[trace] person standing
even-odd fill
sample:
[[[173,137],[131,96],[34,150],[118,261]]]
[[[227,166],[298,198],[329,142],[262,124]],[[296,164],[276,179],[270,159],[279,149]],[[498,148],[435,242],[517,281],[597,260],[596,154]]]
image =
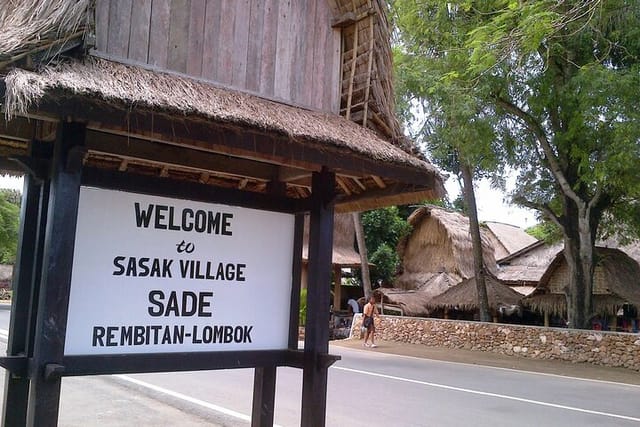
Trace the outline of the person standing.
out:
[[[355,299],[351,298],[349,298],[347,302],[348,306],[352,313],[352,314],[356,314],[360,312],[360,308],[358,303]]]
[[[375,331],[374,316],[378,315],[377,307],[375,303],[375,299],[373,295],[371,295],[368,303],[364,306],[363,313],[363,326],[365,327],[364,344],[365,347],[370,347],[374,348],[378,346],[375,343]],[[368,343],[369,338],[371,338],[371,344]]]

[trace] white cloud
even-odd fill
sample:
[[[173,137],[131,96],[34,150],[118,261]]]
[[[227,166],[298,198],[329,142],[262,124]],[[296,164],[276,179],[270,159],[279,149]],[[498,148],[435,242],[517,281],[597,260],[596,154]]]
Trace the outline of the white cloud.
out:
[[[533,210],[523,208],[507,202],[505,193],[498,189],[491,188],[490,182],[484,179],[476,183],[475,189],[476,201],[478,212],[479,221],[491,221],[504,223],[517,226],[523,228],[528,228],[538,223]],[[454,200],[461,192],[458,182],[455,178],[449,178],[445,184],[450,200]],[[508,188],[512,188],[515,184],[514,177],[507,181]]]

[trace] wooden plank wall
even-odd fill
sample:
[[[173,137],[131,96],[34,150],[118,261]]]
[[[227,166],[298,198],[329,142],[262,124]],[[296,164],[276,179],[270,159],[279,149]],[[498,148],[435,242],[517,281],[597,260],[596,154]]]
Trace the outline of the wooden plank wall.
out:
[[[96,51],[115,60],[144,64],[210,81],[223,86],[255,93],[265,97],[324,111],[339,112],[340,46],[340,31],[330,27],[332,16],[328,1],[304,0],[97,0],[96,15]]]

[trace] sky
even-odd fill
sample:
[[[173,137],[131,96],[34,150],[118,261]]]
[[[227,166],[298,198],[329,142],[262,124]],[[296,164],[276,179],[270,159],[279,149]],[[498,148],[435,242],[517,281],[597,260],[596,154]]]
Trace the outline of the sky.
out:
[[[485,179],[476,184],[476,202],[478,210],[478,217],[480,221],[485,221],[499,222],[516,226],[525,229],[538,223],[535,217],[535,211],[510,204],[506,202],[506,194],[500,190],[492,188],[489,181]],[[454,200],[460,193],[460,188],[456,178],[449,178],[445,184],[450,200]],[[507,177],[507,190],[509,191],[515,184],[515,175]]]
[[[499,190],[492,189],[488,181],[483,179],[478,185],[476,191],[476,195],[479,219],[482,221],[489,221],[500,222],[526,228],[537,224],[533,211],[505,203],[505,194]],[[22,191],[23,186],[23,182],[22,178],[15,178],[7,176],[0,176],[0,188],[10,188]],[[450,200],[454,200],[460,192],[459,185],[455,179],[450,178],[445,184]],[[507,181],[507,187],[514,184],[513,179]]]

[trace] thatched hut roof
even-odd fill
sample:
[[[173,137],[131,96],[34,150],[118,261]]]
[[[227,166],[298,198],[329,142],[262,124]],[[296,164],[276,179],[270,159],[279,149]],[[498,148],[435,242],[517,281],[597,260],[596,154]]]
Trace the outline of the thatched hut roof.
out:
[[[0,146],[7,152],[1,159],[28,155],[30,140],[51,142],[62,117],[87,124],[87,152],[84,163],[89,167],[131,172],[263,193],[267,192],[267,183],[274,179],[285,184],[286,197],[304,199],[310,195],[311,173],[324,166],[337,173],[335,206],[338,212],[360,211],[392,204],[410,203],[444,195],[442,178],[434,167],[399,142],[394,122],[390,73],[386,73],[391,55],[383,41],[387,24],[382,1],[331,2],[336,18],[345,18],[353,7],[356,20],[346,19],[338,26],[363,30],[364,21],[370,24],[369,44],[356,46],[357,62],[362,58],[362,50],[373,53],[369,78],[363,80],[370,90],[348,91],[352,100],[366,92],[365,99],[351,107],[345,117],[268,100],[256,95],[221,87],[174,72],[161,72],[149,65],[131,66],[86,54],[96,30],[92,27],[94,1],[28,0],[0,4],[0,64],[2,108],[11,121],[0,122]],[[149,146],[187,148],[212,161],[166,163],[166,156],[156,159],[139,153],[160,152]],[[226,157],[232,161],[235,167],[223,166]],[[0,168],[10,170],[11,164],[3,162]]]
[[[546,244],[542,241],[537,241],[532,244],[503,258],[498,260],[498,272],[497,277],[504,283],[513,286],[537,286],[542,276],[545,272],[552,261],[563,248],[563,243],[559,242],[551,245]]]
[[[429,295],[419,290],[404,290],[389,288],[379,288],[374,291],[374,295],[376,301],[380,301],[384,304],[388,304],[397,306],[401,308],[404,316],[419,317],[425,317],[429,315],[429,311],[426,305],[429,299]]]
[[[623,304],[628,303],[640,307],[640,284],[637,279],[640,275],[640,265],[619,249],[596,247],[597,262],[594,274],[594,309],[596,313],[615,313]],[[566,314],[566,299],[562,290],[566,284],[567,278],[567,265],[564,253],[559,252],[541,279],[540,283],[534,293],[522,301],[534,310],[561,315]]]
[[[464,280],[455,286],[443,293],[428,301],[427,306],[431,309],[437,309],[441,308],[452,309],[457,309],[463,311],[474,311],[478,309],[478,298],[475,277]],[[485,279],[489,306],[490,310],[495,311],[501,306],[509,306],[518,304],[523,296],[508,286],[502,283],[490,273]]]
[[[6,94],[4,109],[8,114],[23,115],[34,113],[55,116],[60,108],[70,108],[78,119],[89,119],[90,129],[111,134],[118,126],[135,138],[149,138],[148,123],[160,123],[167,117],[173,133],[153,133],[153,140],[171,144],[182,143],[192,134],[190,128],[220,126],[235,133],[239,129],[270,136],[279,146],[262,153],[268,141],[262,147],[253,143],[241,150],[251,156],[268,156],[270,161],[293,163],[300,168],[313,168],[303,160],[293,162],[287,157],[291,152],[287,144],[303,147],[311,153],[317,150],[330,165],[334,159],[342,164],[334,166],[338,171],[336,211],[359,211],[392,204],[411,202],[422,198],[439,197],[444,193],[441,176],[432,165],[411,155],[360,126],[339,116],[289,106],[241,92],[220,88],[184,77],[161,73],[95,58],[88,58],[83,61],[73,61],[49,67],[37,73],[19,69],[12,70],[5,78]],[[253,191],[265,192],[264,178],[256,179],[250,176],[234,176],[224,173],[215,177],[215,184],[223,186],[243,187]],[[363,170],[371,160],[391,169],[397,168],[402,181],[414,175],[415,185],[370,178]],[[103,168],[119,169],[123,160],[113,155],[105,155],[103,146],[92,151],[90,140],[87,164]],[[177,165],[168,173],[199,182],[203,172],[215,174],[215,170],[197,171]],[[288,197],[307,197],[310,181],[302,180],[287,185]],[[107,117],[113,108],[124,113],[123,119],[111,124],[93,122],[95,116]],[[155,167],[142,159],[126,158],[128,168],[143,171]],[[223,152],[229,148],[224,145],[225,136],[207,141],[205,149]],[[339,156],[353,156],[354,162],[340,162]],[[73,105],[85,105],[81,110]],[[250,184],[240,184],[245,178]],[[180,123],[173,123],[178,116]]]
[[[520,250],[529,246],[537,241],[537,239],[527,233],[521,228],[513,225],[497,222],[485,222],[484,224],[488,230],[489,237],[491,238],[495,253],[495,257],[499,262],[501,258],[503,258]]]
[[[77,0],[73,1],[65,0],[5,0],[0,6],[0,27],[3,31],[0,35],[0,70],[8,63],[15,63],[30,55],[38,52],[44,56],[51,56],[64,48],[64,44],[76,38],[82,38],[90,23],[90,12],[95,0]]]
[[[354,249],[355,235],[355,226],[351,214],[336,214],[334,218],[333,243],[332,262],[333,266],[348,267],[361,267],[361,259],[359,253]],[[309,222],[308,215],[305,219],[303,253],[302,257],[304,262],[308,261]]]
[[[469,222],[468,218],[458,213],[433,206],[423,206],[414,211],[408,219],[413,228],[412,232],[399,243],[398,251],[402,260],[402,274],[396,279],[396,286],[400,288],[414,289],[422,283],[426,283],[435,274],[446,273],[451,277],[460,280],[474,276],[473,250],[469,229]],[[485,230],[481,230],[485,267],[492,273],[496,273],[496,263],[490,243]]]

